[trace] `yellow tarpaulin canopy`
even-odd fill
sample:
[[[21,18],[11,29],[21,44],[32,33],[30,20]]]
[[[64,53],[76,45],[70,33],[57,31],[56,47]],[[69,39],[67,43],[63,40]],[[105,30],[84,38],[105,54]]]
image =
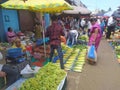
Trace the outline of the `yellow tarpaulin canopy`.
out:
[[[58,13],[63,11],[64,10],[68,10],[72,9],[72,6],[65,1],[63,0],[9,0],[1,4],[1,7],[4,8],[8,9],[23,10],[28,10],[37,12],[46,13]],[[45,50],[47,49],[44,49],[45,55],[46,58],[46,51]],[[44,38],[44,29],[43,31],[43,40]],[[45,47],[45,41],[44,43],[44,47]]]
[[[9,9],[20,9],[18,10],[22,9],[20,10],[26,10],[35,11],[43,13],[51,13],[62,12],[64,10],[68,10],[73,8],[65,1],[63,0],[25,0],[27,1],[21,0],[9,0],[0,5],[4,8]]]

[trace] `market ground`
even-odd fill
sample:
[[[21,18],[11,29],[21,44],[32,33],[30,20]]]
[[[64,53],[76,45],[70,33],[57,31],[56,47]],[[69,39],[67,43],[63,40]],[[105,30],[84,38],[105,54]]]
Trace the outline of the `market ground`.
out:
[[[109,45],[107,41],[104,39],[103,39],[100,44],[100,46],[98,52],[98,61],[96,65],[91,65],[87,63],[85,65],[83,68],[83,71],[80,73],[72,72],[68,72],[67,81],[67,90],[120,90],[120,65],[117,61],[115,57],[114,53],[112,49]],[[4,61],[0,61],[0,63],[5,63]]]
[[[100,46],[98,52],[98,61],[96,65],[91,65],[87,63],[85,65],[83,68],[83,69],[82,73],[70,72],[68,72],[67,83],[67,90],[120,90],[120,65],[117,61],[115,57],[114,52],[108,43],[105,39],[103,39],[100,44]]]

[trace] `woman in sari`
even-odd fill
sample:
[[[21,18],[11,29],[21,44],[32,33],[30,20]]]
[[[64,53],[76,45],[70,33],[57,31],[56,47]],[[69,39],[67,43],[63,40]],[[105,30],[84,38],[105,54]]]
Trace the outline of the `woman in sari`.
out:
[[[90,32],[89,40],[88,45],[89,46],[91,46],[93,43],[95,46],[96,52],[97,50],[102,37],[102,34],[100,26],[96,21],[98,21],[94,18],[93,17],[90,21],[92,25]]]

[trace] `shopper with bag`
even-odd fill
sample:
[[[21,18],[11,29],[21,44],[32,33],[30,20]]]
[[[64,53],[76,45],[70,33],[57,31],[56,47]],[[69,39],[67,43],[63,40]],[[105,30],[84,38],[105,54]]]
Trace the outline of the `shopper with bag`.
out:
[[[97,52],[99,45],[100,42],[102,37],[102,34],[100,26],[97,22],[97,19],[93,18],[92,17],[90,21],[92,25],[90,32],[90,35],[88,45],[89,46],[88,51],[88,55],[91,47],[92,46],[96,47],[94,48],[94,50],[95,48],[94,53],[95,56],[94,61],[95,59],[96,61],[93,62],[95,62],[98,61],[96,59],[97,57]],[[93,59],[88,57],[90,60],[93,60]]]

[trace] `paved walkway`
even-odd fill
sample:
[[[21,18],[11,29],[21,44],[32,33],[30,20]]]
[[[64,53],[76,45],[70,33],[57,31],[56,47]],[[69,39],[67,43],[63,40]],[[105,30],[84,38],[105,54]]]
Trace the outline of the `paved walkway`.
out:
[[[83,69],[82,73],[70,72],[68,72],[67,86],[67,90],[120,90],[120,67],[119,63],[115,59],[114,54],[112,49],[109,45],[107,41],[103,39],[100,44],[100,46],[98,52],[98,61],[96,65],[89,65],[87,62],[85,65],[83,68]]]

